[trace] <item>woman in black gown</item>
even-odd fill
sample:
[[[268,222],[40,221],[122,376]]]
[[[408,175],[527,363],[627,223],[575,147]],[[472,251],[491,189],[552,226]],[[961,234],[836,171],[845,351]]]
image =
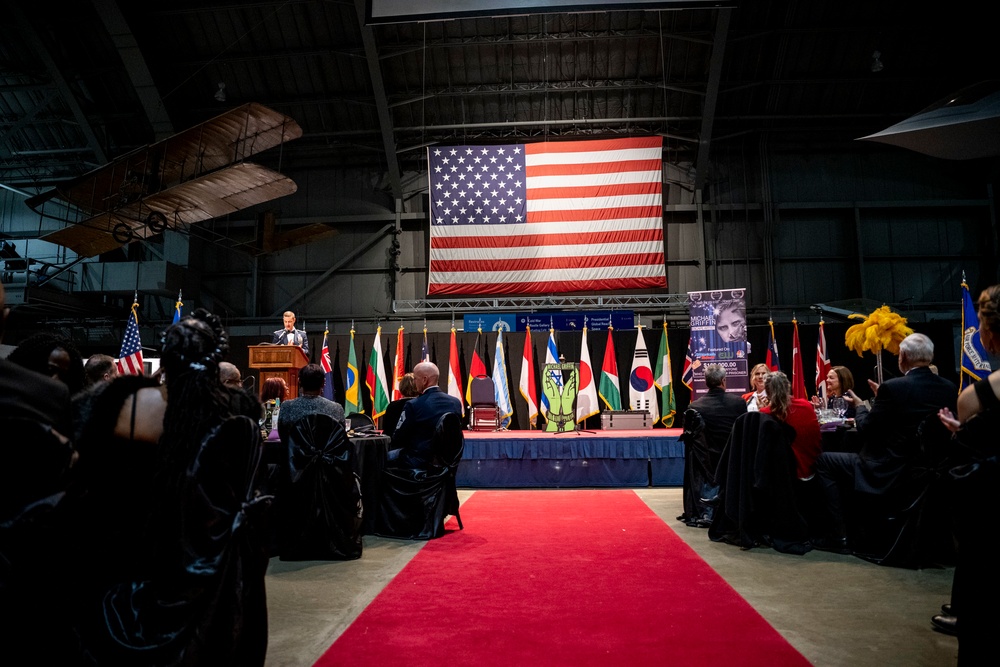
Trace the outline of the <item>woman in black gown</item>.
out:
[[[962,453],[955,458],[962,463],[951,470],[956,504],[954,528],[957,548],[957,563],[952,593],[952,613],[956,616],[959,646],[958,665],[964,667],[996,664],[1000,623],[1000,570],[997,566],[994,544],[996,519],[1000,514],[1000,470],[997,434],[1000,429],[1000,370],[962,390],[957,402],[957,417],[945,408],[940,413],[941,421],[955,433],[955,450]],[[990,354],[1000,354],[1000,284],[983,290],[977,304],[981,342]]]

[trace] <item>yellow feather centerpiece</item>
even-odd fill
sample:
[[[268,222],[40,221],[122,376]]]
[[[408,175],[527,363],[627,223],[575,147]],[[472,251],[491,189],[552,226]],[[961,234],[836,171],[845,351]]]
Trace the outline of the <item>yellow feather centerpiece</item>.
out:
[[[860,314],[853,314],[848,317],[854,319],[864,319],[861,323],[852,326],[846,331],[845,340],[846,346],[857,353],[859,357],[863,356],[863,352],[868,351],[875,353],[877,357],[878,381],[882,383],[881,351],[886,350],[898,356],[900,342],[907,336],[913,333],[912,329],[907,326],[907,319],[891,311],[888,306],[883,305],[866,317]]]

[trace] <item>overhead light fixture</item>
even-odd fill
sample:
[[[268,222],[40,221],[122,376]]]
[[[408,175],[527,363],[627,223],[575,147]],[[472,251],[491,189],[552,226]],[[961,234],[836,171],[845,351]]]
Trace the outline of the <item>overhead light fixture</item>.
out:
[[[215,92],[214,97],[218,102],[225,102],[227,98],[226,97],[225,89],[226,85],[225,82],[218,82],[218,90]]]
[[[879,50],[875,50],[872,55],[872,61],[870,66],[871,72],[876,73],[881,71],[884,69],[884,65],[881,60],[881,54]]]

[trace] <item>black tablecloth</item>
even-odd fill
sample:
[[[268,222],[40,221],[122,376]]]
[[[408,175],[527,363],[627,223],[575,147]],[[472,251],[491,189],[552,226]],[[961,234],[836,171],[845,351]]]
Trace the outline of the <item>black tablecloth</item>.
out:
[[[822,448],[824,452],[840,452],[859,453],[862,445],[862,437],[856,428],[839,427],[829,431],[821,430],[822,444]]]
[[[391,438],[383,435],[365,436],[348,437],[354,448],[355,471],[358,475],[361,483],[363,510],[362,534],[371,534],[374,524],[375,514],[379,501],[381,472],[385,465]],[[287,466],[287,452],[280,439],[270,438],[265,441],[264,450],[264,463],[269,466],[282,467]]]

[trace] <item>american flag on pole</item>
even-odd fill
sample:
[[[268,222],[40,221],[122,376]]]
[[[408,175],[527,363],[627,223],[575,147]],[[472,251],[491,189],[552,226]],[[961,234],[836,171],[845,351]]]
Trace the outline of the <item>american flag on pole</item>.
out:
[[[478,146],[436,146],[428,149],[431,219],[428,294],[520,294],[654,288],[666,288],[662,212],[662,137],[644,137],[623,139]]]
[[[121,347],[119,357],[116,362],[120,375],[140,375],[144,374],[143,360],[141,343],[137,321],[137,314],[138,302],[136,301],[132,306],[130,315],[127,322]]]

